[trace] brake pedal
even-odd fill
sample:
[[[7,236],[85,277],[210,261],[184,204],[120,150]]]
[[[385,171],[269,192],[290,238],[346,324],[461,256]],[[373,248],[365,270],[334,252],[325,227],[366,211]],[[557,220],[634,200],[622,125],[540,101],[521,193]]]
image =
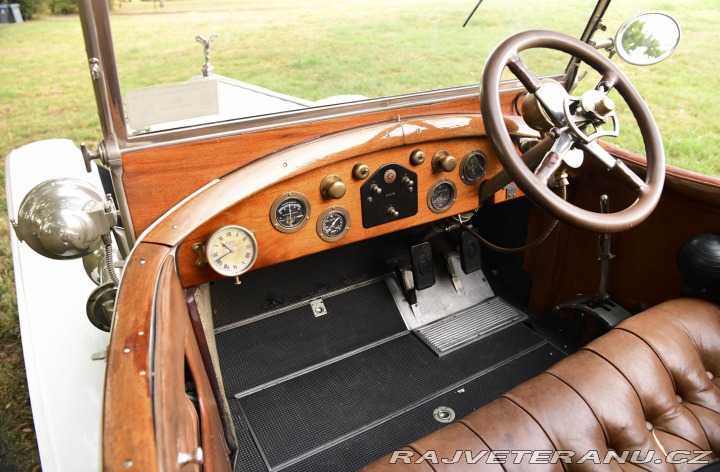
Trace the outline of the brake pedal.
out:
[[[460,248],[461,268],[467,275],[481,269],[482,262],[481,259],[481,250],[480,245],[477,239],[467,231],[460,231]]]

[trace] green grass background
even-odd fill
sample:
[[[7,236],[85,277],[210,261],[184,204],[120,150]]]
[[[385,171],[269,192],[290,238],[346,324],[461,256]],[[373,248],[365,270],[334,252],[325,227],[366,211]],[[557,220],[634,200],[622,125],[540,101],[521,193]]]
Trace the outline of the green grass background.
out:
[[[534,28],[552,29],[579,36],[593,5],[588,1],[551,2],[547,0],[486,0],[466,29],[459,28],[476,0],[393,0],[337,1],[302,0],[291,2],[277,0],[217,1],[181,0],[166,1],[163,7],[136,0],[118,7],[111,17],[123,90],[185,80],[199,73],[203,55],[193,36],[219,33],[211,57],[217,73],[311,100],[338,94],[361,94],[374,97],[478,82],[489,50],[510,32]],[[94,144],[101,139],[78,16],[64,16],[0,27],[0,156],[5,156],[14,148],[41,139],[63,137]],[[720,175],[720,163],[714,147],[720,139],[718,91],[720,87],[720,11],[712,0],[669,1],[617,0],[606,16],[607,37],[624,19],[640,11],[653,10],[670,13],[680,21],[684,37],[675,55],[655,66],[640,68],[617,62],[635,84],[652,109],[663,136],[669,163],[707,174]],[[34,470],[38,461],[21,357],[8,231],[7,206],[4,191],[0,193],[0,415],[0,470]],[[555,55],[527,54],[526,60],[537,73],[561,70],[568,59]],[[622,145],[640,152],[642,146],[631,119],[622,115]],[[0,182],[4,182],[4,165],[0,167]]]

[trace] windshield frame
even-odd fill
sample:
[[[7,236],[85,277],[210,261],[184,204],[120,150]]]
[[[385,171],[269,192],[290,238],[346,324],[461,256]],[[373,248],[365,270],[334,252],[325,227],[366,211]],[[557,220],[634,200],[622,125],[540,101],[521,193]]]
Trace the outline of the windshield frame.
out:
[[[109,11],[106,0],[80,0],[80,15],[105,146],[104,152],[139,150],[228,135],[334,118],[436,103],[452,100],[476,97],[479,92],[477,85],[471,85],[378,98],[256,116],[225,121],[150,132],[134,135],[129,135],[112,39]],[[598,29],[611,0],[598,0],[580,40],[587,42]],[[552,77],[558,80],[573,84],[577,60],[572,57],[564,73]],[[517,79],[502,82],[501,90],[513,90],[523,88]]]

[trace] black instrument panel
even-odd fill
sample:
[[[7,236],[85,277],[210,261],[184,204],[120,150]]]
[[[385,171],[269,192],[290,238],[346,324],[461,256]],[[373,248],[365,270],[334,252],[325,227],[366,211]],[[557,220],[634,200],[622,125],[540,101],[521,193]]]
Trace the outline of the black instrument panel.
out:
[[[416,215],[418,211],[417,180],[417,174],[411,170],[397,163],[390,163],[382,166],[371,176],[363,184],[361,188],[361,203],[363,227],[370,228],[401,219]]]

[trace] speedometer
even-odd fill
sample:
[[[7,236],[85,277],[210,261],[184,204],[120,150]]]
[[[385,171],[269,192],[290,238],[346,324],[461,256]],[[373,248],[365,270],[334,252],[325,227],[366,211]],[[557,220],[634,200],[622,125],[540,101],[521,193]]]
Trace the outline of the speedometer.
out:
[[[350,214],[344,207],[338,206],[333,206],[325,210],[319,215],[316,227],[317,232],[320,238],[328,242],[333,242],[343,238],[350,228]]]
[[[310,215],[310,203],[304,195],[298,192],[287,192],[276,198],[270,210],[270,218],[273,225],[278,231],[285,233],[291,233],[299,230],[308,222]]]

